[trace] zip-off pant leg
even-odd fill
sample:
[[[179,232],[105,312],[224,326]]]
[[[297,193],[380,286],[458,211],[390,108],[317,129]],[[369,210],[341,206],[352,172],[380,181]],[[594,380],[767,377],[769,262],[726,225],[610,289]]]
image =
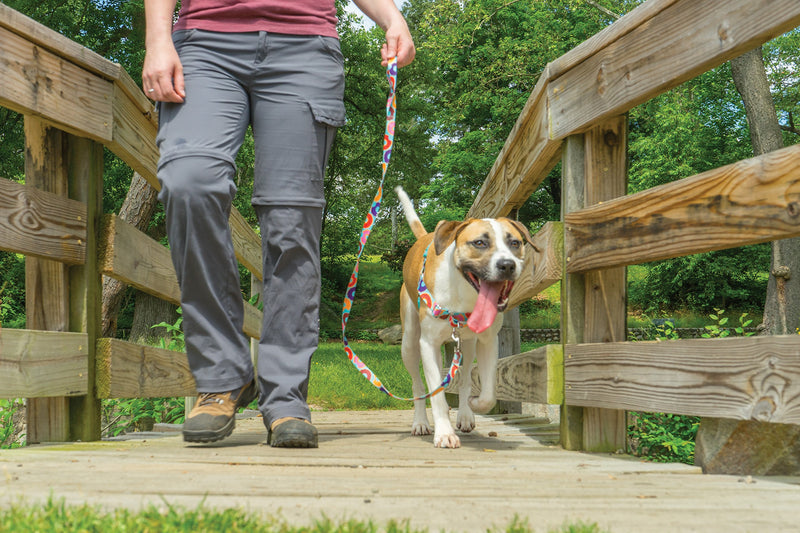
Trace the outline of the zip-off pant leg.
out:
[[[182,292],[188,358],[200,391],[224,391],[239,387],[253,377],[247,341],[241,332],[243,314],[237,267],[227,222],[235,189],[233,161],[249,124],[253,126],[256,162],[253,201],[261,225],[264,268],[264,317],[258,360],[260,407],[267,424],[283,416],[310,418],[306,401],[310,358],[317,345],[320,290],[319,253],[324,171],[336,129],[344,123],[343,88],[343,62],[337,39],[260,33],[228,34],[191,30],[176,32],[175,41],[185,70],[187,99],[183,104],[162,104],[158,142],[161,153],[159,170],[171,249]]]

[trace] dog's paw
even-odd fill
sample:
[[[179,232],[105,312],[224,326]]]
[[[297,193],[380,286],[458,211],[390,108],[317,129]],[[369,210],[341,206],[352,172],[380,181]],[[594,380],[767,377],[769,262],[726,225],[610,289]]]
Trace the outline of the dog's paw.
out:
[[[411,434],[416,436],[427,435],[431,434],[432,432],[431,428],[427,422],[428,421],[415,421],[412,426]]]
[[[460,431],[467,433],[471,432],[476,426],[474,414],[471,410],[463,409],[459,409],[457,417],[456,426]]]
[[[460,440],[458,436],[453,433],[447,433],[445,434],[436,434],[434,438],[434,446],[438,448],[460,448]]]
[[[495,398],[489,399],[483,399],[479,396],[471,396],[469,399],[469,405],[472,410],[477,413],[484,414],[489,412],[494,406],[496,402]]]

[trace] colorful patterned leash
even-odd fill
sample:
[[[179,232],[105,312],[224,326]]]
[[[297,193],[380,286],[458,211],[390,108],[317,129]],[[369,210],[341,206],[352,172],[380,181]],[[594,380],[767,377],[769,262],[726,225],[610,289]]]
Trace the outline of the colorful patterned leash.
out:
[[[390,92],[386,107],[386,127],[384,137],[383,157],[381,162],[382,170],[382,175],[378,189],[369,212],[363,225],[358,252],[354,269],[344,298],[342,314],[342,337],[345,352],[348,358],[362,375],[377,388],[387,395],[396,399],[407,401],[426,399],[441,392],[453,381],[461,364],[462,359],[460,338],[454,326],[452,337],[456,344],[453,360],[449,370],[439,387],[423,396],[406,398],[394,395],[385,387],[375,373],[368,368],[358,357],[349,345],[345,333],[346,326],[355,296],[359,270],[360,260],[367,240],[376,221],[382,200],[383,188],[394,139],[396,104],[396,84],[398,67],[396,57],[389,61],[386,74],[390,87]]]

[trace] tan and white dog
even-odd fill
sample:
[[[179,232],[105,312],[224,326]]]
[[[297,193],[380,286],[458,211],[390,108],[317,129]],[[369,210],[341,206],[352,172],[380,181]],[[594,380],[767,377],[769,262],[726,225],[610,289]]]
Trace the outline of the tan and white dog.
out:
[[[520,276],[524,262],[525,242],[531,242],[531,235],[521,223],[506,218],[457,221],[440,221],[432,234],[426,231],[405,192],[398,186],[396,190],[408,222],[417,240],[406,256],[403,269],[403,286],[401,290],[402,358],[411,375],[414,397],[424,395],[425,391],[419,369],[421,360],[428,390],[433,390],[440,385],[442,373],[441,345],[451,339],[454,327],[446,316],[435,317],[419,290],[420,281],[424,281],[423,288],[438,307],[446,309],[450,315],[469,314],[465,327],[458,327],[463,357],[459,390],[459,403],[456,427],[463,432],[469,432],[475,428],[475,413],[487,413],[495,404],[495,385],[498,350],[498,335],[513,284]],[[434,443],[435,447],[456,448],[461,444],[450,421],[449,410],[444,394],[440,393],[430,398],[434,425]],[[424,400],[416,400],[412,435],[431,434]],[[482,388],[479,396],[471,397],[471,368],[476,358]]]

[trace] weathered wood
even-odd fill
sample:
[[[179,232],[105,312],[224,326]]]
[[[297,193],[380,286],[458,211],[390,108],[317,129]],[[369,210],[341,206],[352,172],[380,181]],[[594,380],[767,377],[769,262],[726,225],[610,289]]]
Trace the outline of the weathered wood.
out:
[[[547,96],[547,68],[529,96],[529,98],[507,140],[467,215],[478,218],[504,216],[512,210],[524,204],[558,161],[560,156],[561,142],[552,140],[549,136],[549,120]]]
[[[68,173],[70,197],[86,204],[87,254],[85,264],[71,267],[69,271],[70,331],[87,333],[89,341],[88,351],[89,361],[86,377],[88,383],[87,394],[69,399],[70,417],[70,440],[93,441],[101,439],[101,405],[95,391],[95,341],[101,328],[101,312],[102,280],[98,269],[97,246],[103,194],[103,145],[89,139],[68,136],[68,152],[69,158]]]
[[[0,86],[0,105],[24,114],[40,116],[65,131],[107,142],[111,140],[113,84],[28,41],[22,37],[0,26],[0,55],[3,59],[2,82]]]
[[[567,272],[577,272],[645,262],[790,237],[800,235],[800,167],[796,164],[800,156],[800,145],[795,145],[625,197],[565,215]]]
[[[800,424],[800,335],[646,342],[569,345],[565,347],[565,397],[568,404],[631,410],[673,413],[734,419]]]
[[[255,275],[259,280],[263,280],[263,269],[261,245],[261,241],[259,236],[252,228],[238,211],[233,209],[229,219],[236,256],[242,265]]]
[[[562,164],[562,193],[561,216],[563,221],[568,214],[585,206],[585,186],[584,182],[585,166],[585,142],[583,134],[568,137],[565,141]],[[563,264],[562,271],[564,276],[561,285],[561,345],[584,343],[583,333],[585,326],[585,282],[583,274],[570,274]],[[584,409],[562,402],[560,414],[560,427],[561,443],[564,448],[570,450],[579,450],[583,448]],[[566,261],[566,253],[561,258]]]
[[[65,264],[46,259],[31,257],[26,259],[26,324],[27,328],[64,332],[70,330],[68,268]],[[25,140],[25,172],[27,185],[64,197],[69,196],[67,134],[49,126],[43,121],[31,116],[25,116],[24,124]],[[44,441],[65,441],[69,439],[69,406],[67,397],[29,398],[26,411],[27,423],[27,443],[33,443]],[[88,374],[88,364],[83,371]]]
[[[185,353],[131,343],[117,339],[102,338],[97,340],[97,395],[102,398],[133,398],[193,396],[197,394],[195,383]]]
[[[114,63],[63,35],[41,24],[4,4],[0,3],[0,28],[4,28],[24,38],[37,46],[50,51],[62,57],[66,60],[93,73],[109,79],[117,79],[124,70],[119,64]]]
[[[174,304],[180,305],[180,292],[175,272],[168,249],[117,216],[108,214],[103,216],[100,262],[99,268],[102,274],[122,281],[138,289],[168,301]]]
[[[108,145],[109,149],[121,158],[135,171],[144,177],[157,191],[161,188],[156,175],[159,153],[155,140],[158,125],[156,112],[153,103],[146,99],[139,89],[133,83],[127,73],[114,86],[113,111],[113,141]]]
[[[52,260],[70,264],[81,264],[85,261],[86,223],[86,208],[84,204],[57,194],[44,191],[30,185],[23,185],[0,177],[0,249],[24,254],[28,256]]]
[[[535,252],[531,246],[526,246],[526,256],[523,268],[523,274],[515,284],[509,297],[509,308],[515,307],[540,293],[548,287],[561,280],[563,257],[563,224],[559,222],[547,222],[533,237],[533,241],[540,252]]]
[[[550,344],[527,352],[498,359],[496,386],[497,399],[503,401],[518,401],[545,404],[561,404],[563,400],[563,351],[561,345]],[[473,367],[471,375],[472,385],[472,394],[477,395],[480,391],[480,383],[478,369]],[[459,384],[464,375],[460,372],[447,388],[445,392],[457,394]]]
[[[180,306],[180,289],[168,249],[131,225],[113,215],[104,215],[103,220],[99,269],[102,274],[119,280],[147,293]],[[245,314],[243,331],[252,338],[260,338],[262,312],[243,300]]]
[[[627,185],[627,116],[621,116],[605,121],[585,133],[585,205],[590,206],[625,194]],[[586,272],[584,278],[584,305],[585,319],[584,342],[605,342],[626,340],[627,292],[626,268],[618,268]],[[583,447],[591,451],[614,451],[626,449],[626,419],[624,410],[617,410],[587,408],[584,413]]]
[[[632,31],[649,23],[652,18],[680,0],[650,0],[643,3],[594,35],[553,61],[548,66],[549,78],[553,79],[562,75],[567,71],[581,63]]]
[[[82,395],[87,393],[88,347],[88,336],[82,333],[8,329],[0,329],[0,383],[4,384],[0,390],[0,398],[38,398]]]
[[[622,113],[785,32],[800,25],[800,3],[793,0],[683,0],[671,4],[641,24],[605,43],[592,43],[597,51],[551,80],[547,87],[551,114],[550,138],[562,139],[571,134],[585,130],[602,119]]]

